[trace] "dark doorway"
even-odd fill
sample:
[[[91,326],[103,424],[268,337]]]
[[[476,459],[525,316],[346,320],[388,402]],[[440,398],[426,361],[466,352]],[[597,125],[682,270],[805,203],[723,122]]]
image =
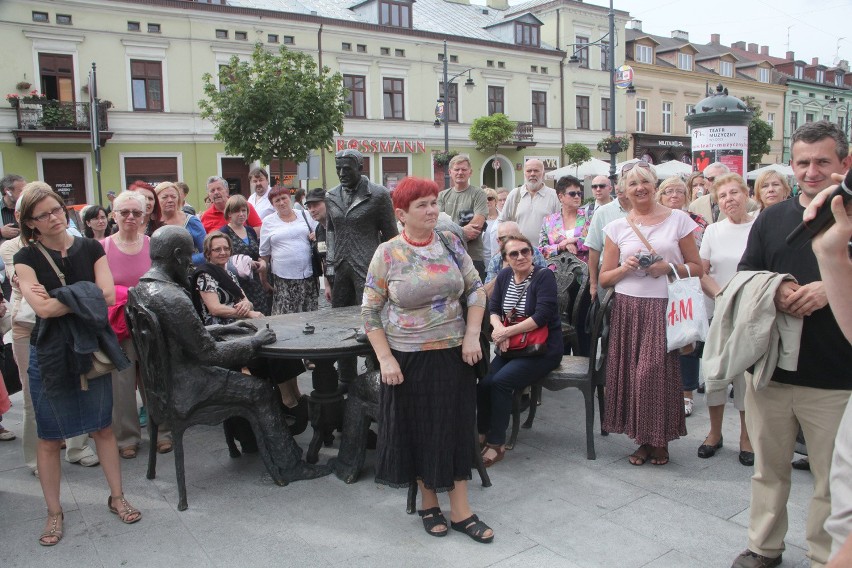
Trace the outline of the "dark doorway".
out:
[[[251,193],[251,189],[248,182],[249,167],[242,158],[221,158],[221,166],[222,176],[228,183],[230,195],[241,194],[245,197],[249,197]]]
[[[72,158],[70,159],[43,159],[44,181],[52,187],[63,199],[65,204],[69,206],[87,203],[86,190],[85,163],[83,158]]]

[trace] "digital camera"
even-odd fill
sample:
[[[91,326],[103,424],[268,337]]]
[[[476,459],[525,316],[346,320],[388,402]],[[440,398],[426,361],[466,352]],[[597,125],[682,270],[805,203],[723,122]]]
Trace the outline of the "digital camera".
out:
[[[664,259],[659,255],[651,253],[641,253],[637,252],[634,256],[638,261],[641,269],[646,270],[655,263]]]

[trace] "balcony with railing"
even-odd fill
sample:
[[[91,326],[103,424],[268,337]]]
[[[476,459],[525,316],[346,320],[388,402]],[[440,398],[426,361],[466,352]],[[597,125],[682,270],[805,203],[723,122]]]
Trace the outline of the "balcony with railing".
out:
[[[89,139],[91,135],[91,123],[90,102],[64,102],[37,98],[32,100],[22,99],[15,104],[17,116],[17,129],[13,131],[17,145],[21,145],[27,139]],[[97,107],[100,145],[103,146],[113,135],[109,130],[107,110],[113,105],[108,101],[101,101]]]
[[[516,129],[511,139],[506,145],[516,146],[518,150],[522,150],[523,148],[535,146],[536,144],[534,137],[534,127],[532,122],[516,122]]]

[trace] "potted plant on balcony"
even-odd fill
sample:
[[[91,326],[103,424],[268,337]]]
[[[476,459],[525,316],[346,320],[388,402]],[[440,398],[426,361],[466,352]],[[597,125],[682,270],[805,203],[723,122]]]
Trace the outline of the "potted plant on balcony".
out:
[[[24,91],[28,90],[32,86],[30,82],[23,80],[25,81],[21,81],[16,84],[16,89],[19,90]]]
[[[75,114],[74,107],[64,104],[59,101],[50,101],[43,106],[41,121],[43,127],[55,129],[73,129],[75,124]]]
[[[454,157],[459,153],[456,151],[449,151],[447,152],[438,152],[434,154],[433,159],[433,163],[437,166],[446,167],[452,159]]]
[[[21,98],[21,102],[29,104],[37,103],[41,103],[47,100],[47,96],[41,93],[40,94],[37,90],[33,90],[28,94]]]
[[[617,154],[624,151],[629,147],[630,141],[628,136],[617,136],[609,136],[604,138],[598,142],[597,147],[598,151],[610,154]]]
[[[6,99],[9,103],[12,108],[16,108],[19,106],[20,100],[18,94],[14,93],[10,93],[6,95]]]

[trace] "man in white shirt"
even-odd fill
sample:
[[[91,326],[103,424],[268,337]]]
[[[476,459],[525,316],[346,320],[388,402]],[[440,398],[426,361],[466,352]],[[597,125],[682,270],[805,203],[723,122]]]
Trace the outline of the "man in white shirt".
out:
[[[537,159],[528,159],[524,166],[525,184],[512,190],[507,198],[506,203],[498,218],[498,222],[509,221],[514,221],[518,223],[522,234],[534,243],[538,243],[543,219],[547,215],[557,212],[561,209],[555,190],[544,185],[544,166],[542,161]]]
[[[249,176],[250,186],[252,190],[252,194],[247,201],[253,206],[260,217],[262,219],[275,211],[268,198],[269,186],[269,176],[267,171],[261,167],[256,167],[250,171]]]

